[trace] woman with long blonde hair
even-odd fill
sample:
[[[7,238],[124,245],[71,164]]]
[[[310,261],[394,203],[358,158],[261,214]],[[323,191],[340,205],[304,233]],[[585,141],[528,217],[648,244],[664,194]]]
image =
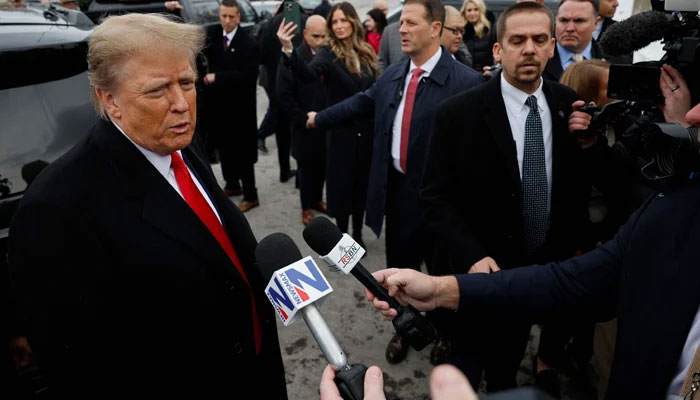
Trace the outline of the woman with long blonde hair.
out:
[[[319,48],[310,63],[306,64],[293,48],[291,40],[296,28],[292,23],[281,23],[278,33],[284,55],[282,60],[301,82],[308,83],[322,78],[327,91],[328,106],[335,104],[359,92],[366,90],[375,82],[378,71],[375,53],[371,45],[364,40],[364,28],[353,6],[347,2],[339,2],[332,7],[327,19],[327,29],[329,36],[329,45]],[[334,129],[327,132],[327,166],[326,181],[328,214],[336,218],[336,222],[341,231],[348,232],[350,216],[352,215],[353,237],[364,247],[361,234],[367,194],[367,189],[371,159],[373,119],[358,119],[340,129]]]
[[[463,39],[473,59],[472,65],[477,71],[481,72],[484,66],[489,66],[493,64],[492,48],[495,41],[495,24],[488,16],[492,16],[487,10],[486,6],[483,0],[465,0],[460,12],[467,23],[465,27],[465,31]]]

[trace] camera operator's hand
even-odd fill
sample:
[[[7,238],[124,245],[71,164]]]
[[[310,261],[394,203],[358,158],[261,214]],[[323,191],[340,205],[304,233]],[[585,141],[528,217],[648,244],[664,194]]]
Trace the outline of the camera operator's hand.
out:
[[[576,131],[586,131],[590,125],[592,118],[590,114],[578,110],[585,105],[585,101],[579,100],[572,104],[572,112],[569,117],[569,130],[572,134],[576,134]],[[585,149],[595,144],[597,140],[597,136],[588,136],[584,137],[580,135],[576,135],[576,140],[581,148]],[[592,103],[590,104],[594,105],[596,104]]]
[[[690,109],[691,103],[690,92],[686,83],[681,73],[669,65],[664,64],[661,70],[659,86],[664,97],[664,104],[659,107],[663,111],[666,122],[671,123],[675,122],[687,128],[691,125],[685,119],[685,115]]]

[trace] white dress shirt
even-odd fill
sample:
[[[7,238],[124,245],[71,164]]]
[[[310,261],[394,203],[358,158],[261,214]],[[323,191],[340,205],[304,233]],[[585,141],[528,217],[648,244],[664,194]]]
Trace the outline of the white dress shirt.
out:
[[[224,31],[223,30],[223,35],[226,39],[227,49],[230,45],[231,41],[237,32],[238,26],[231,31],[232,32],[227,33]]]
[[[526,103],[529,94],[515,87],[506,81],[503,74],[501,74],[501,91],[505,106],[513,138],[515,142],[517,157],[521,180],[522,180],[522,175],[525,139],[525,125],[528,114],[530,110]],[[532,94],[536,97],[540,116],[542,123],[548,191],[547,209],[549,209],[551,197],[552,177],[552,119],[546,98],[542,90],[543,80],[540,78],[540,84],[536,91]]]
[[[700,343],[700,307],[699,307],[690,330],[677,365],[677,369],[673,379],[667,391],[670,399],[678,399],[682,398],[679,394],[686,377],[690,365]]]
[[[145,157],[166,180],[184,200],[184,197],[180,189],[175,176],[174,171],[171,167],[171,155],[161,155],[144,148],[136,143],[128,136],[124,132],[119,125],[112,121],[115,126]],[[185,164],[191,177],[199,191],[203,196],[219,220],[221,222],[222,222],[217,210],[213,203],[192,171],[186,163]],[[176,151],[182,156],[181,151]]]
[[[393,124],[392,133],[392,138],[391,153],[393,160],[393,164],[397,171],[405,174],[400,165],[401,141],[401,132],[404,107],[407,89],[411,79],[413,70],[418,68],[411,59],[408,73],[406,76],[402,94],[403,94],[397,110]],[[420,68],[424,71],[419,77],[419,81],[428,77],[440,59],[442,52],[441,46],[434,55],[423,64]],[[414,105],[416,100],[414,99]]]

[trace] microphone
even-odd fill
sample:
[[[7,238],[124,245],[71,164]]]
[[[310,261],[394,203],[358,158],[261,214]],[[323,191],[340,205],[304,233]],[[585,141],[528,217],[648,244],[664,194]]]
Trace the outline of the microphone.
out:
[[[290,237],[282,233],[274,233],[263,239],[256,248],[255,255],[263,277],[269,281],[265,293],[275,309],[282,322],[286,326],[294,322],[300,313],[329,363],[336,371],[335,382],[344,400],[362,400],[364,396],[364,378],[367,367],[361,364],[349,364],[346,356],[320,312],[314,303],[334,291],[311,257],[302,258],[300,251]]]
[[[646,46],[650,43],[664,38],[665,35],[671,32],[673,28],[672,17],[668,16],[664,12],[648,11],[634,15],[624,20],[609,26],[608,28],[600,39],[599,43],[603,51],[607,55],[614,56],[627,54],[640,49]]]
[[[422,350],[436,339],[436,332],[434,326],[412,306],[402,306],[397,300],[390,296],[384,287],[379,284],[376,279],[358,262],[365,252],[363,248],[357,244],[351,236],[344,234],[329,220],[323,217],[317,217],[312,220],[303,231],[303,236],[308,245],[326,261],[329,265],[338,269],[346,274],[351,273],[374,295],[381,300],[387,302],[390,307],[397,310],[397,316],[392,322],[398,335],[406,338],[412,347],[417,350]]]

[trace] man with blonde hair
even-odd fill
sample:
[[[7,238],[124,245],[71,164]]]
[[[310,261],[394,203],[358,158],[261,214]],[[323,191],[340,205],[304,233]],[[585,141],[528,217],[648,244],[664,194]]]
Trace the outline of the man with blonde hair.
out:
[[[14,296],[30,346],[47,382],[51,398],[236,398],[249,392],[249,385],[265,376],[265,384],[254,389],[260,398],[287,398],[274,316],[263,295],[264,281],[255,267],[254,250],[256,241],[245,219],[222,192],[208,168],[189,146],[196,126],[195,58],[204,43],[204,33],[199,26],[177,23],[158,15],[130,14],[108,18],[92,32],[88,45],[88,72],[94,105],[102,119],[73,149],[46,168],[27,191],[10,228],[9,264]]]

